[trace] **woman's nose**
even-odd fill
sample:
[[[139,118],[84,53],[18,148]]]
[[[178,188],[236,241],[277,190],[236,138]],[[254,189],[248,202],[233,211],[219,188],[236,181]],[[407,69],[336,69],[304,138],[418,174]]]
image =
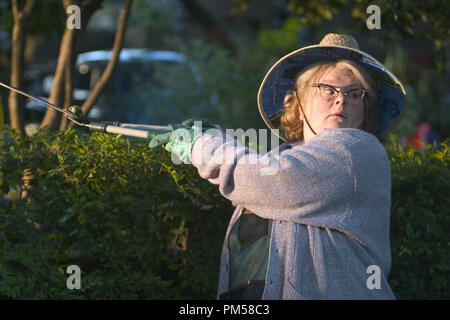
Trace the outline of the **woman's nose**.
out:
[[[334,103],[337,104],[343,104],[344,106],[345,102],[345,98],[346,98],[342,92],[337,92],[337,96],[335,98]]]

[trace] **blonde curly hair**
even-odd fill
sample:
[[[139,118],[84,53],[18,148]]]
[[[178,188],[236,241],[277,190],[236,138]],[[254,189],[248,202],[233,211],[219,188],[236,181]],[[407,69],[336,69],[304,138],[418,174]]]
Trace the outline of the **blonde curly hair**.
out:
[[[305,99],[307,94],[311,88],[311,85],[316,82],[331,66],[341,70],[347,70],[351,72],[362,87],[368,91],[364,100],[364,105],[363,122],[360,129],[373,134],[378,130],[378,118],[379,114],[376,104],[377,95],[374,81],[370,74],[362,67],[353,61],[343,59],[336,61],[322,61],[308,67],[301,71],[297,78],[295,87],[301,104]],[[284,131],[286,139],[290,141],[296,141],[303,140],[303,122],[300,118],[300,113],[298,103],[296,98],[294,92],[288,92],[284,99],[284,109],[281,118],[281,127]]]

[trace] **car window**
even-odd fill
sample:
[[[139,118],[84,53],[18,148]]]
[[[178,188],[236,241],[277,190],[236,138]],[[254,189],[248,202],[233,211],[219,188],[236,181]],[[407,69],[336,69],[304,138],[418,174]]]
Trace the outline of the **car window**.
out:
[[[199,90],[200,80],[188,63],[172,61],[151,61],[143,63],[132,62],[119,64],[113,78],[105,89],[89,116],[91,118],[129,123],[150,124],[164,124],[182,121],[187,117],[194,117],[196,104],[201,97]],[[95,73],[101,74],[106,65],[98,64],[90,67],[90,71],[80,76],[77,83],[78,87],[87,89],[96,77]]]

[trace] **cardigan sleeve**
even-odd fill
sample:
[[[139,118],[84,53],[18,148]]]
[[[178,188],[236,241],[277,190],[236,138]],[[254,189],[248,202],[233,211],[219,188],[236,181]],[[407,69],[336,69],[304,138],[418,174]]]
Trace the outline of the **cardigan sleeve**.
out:
[[[259,155],[233,140],[205,135],[195,143],[192,154],[192,164],[197,167],[200,176],[219,186],[219,192],[236,206],[240,205],[267,219],[293,222],[334,229],[349,233],[342,223],[350,213],[356,196],[356,178],[353,168],[355,161],[359,162],[358,145],[378,142],[374,136],[357,129],[325,129],[306,143],[281,152],[271,152],[263,156]]]

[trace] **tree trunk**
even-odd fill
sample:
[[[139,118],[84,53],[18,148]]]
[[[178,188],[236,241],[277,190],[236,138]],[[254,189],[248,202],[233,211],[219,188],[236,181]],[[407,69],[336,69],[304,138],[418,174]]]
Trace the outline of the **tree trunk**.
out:
[[[73,102],[73,80],[74,70],[76,59],[78,55],[77,49],[77,42],[80,40],[81,36],[94,12],[100,8],[103,0],[93,0],[89,1],[82,1],[80,12],[81,12],[81,32],[76,32],[74,42],[74,50],[71,50],[70,55],[66,61],[65,72],[64,97],[64,108],[67,108],[71,106]],[[69,120],[65,117],[61,117],[61,120],[59,130],[65,130],[69,124]]]
[[[83,103],[82,108],[83,114],[87,115],[99,97],[102,91],[106,86],[113,75],[116,67],[118,63],[121,50],[126,31],[127,23],[132,2],[132,0],[124,0],[123,6],[121,10],[119,15],[118,24],[115,36],[112,52],[112,57],[98,81],[95,85],[86,101]]]
[[[59,107],[62,103],[64,91],[65,69],[71,54],[73,47],[75,35],[75,29],[70,29],[66,28],[62,39],[60,47],[60,51],[58,59],[57,66],[54,76],[52,88],[50,93],[49,102]],[[61,113],[51,108],[48,108],[42,121],[40,127],[48,127],[53,130],[57,129],[57,127],[61,118]]]
[[[72,82],[73,74],[74,62],[76,58],[75,51],[75,45],[79,30],[66,28],[61,43],[57,66],[54,77],[52,89],[49,98],[50,102],[58,106],[64,103],[64,107],[68,107],[72,100],[72,96],[73,86]],[[64,0],[64,10],[66,11],[68,6],[72,5],[76,5],[80,6],[81,22],[81,30],[84,30],[90,18],[94,12],[100,8],[102,0],[88,0],[82,1]],[[40,127],[42,128],[47,126],[54,130],[59,128],[64,129],[66,126],[66,122],[59,112],[53,109],[47,109],[45,116],[41,123]]]
[[[10,85],[19,89],[23,89],[24,81],[23,75],[24,73],[24,62],[25,40],[27,25],[35,4],[34,0],[27,0],[23,8],[19,8],[18,0],[12,0],[12,8],[14,20],[14,24],[12,34],[12,44],[11,67]],[[11,90],[9,97],[9,110],[11,127],[20,132],[23,138],[25,136],[24,121],[24,97],[12,91]]]
[[[72,105],[73,85],[73,76],[74,64],[73,59],[74,61],[74,56],[73,51],[68,58],[65,65],[64,72],[64,76],[65,80],[64,85],[64,108],[67,108],[66,109]],[[68,121],[67,117],[61,117],[61,120],[59,130],[63,130],[67,128]]]

